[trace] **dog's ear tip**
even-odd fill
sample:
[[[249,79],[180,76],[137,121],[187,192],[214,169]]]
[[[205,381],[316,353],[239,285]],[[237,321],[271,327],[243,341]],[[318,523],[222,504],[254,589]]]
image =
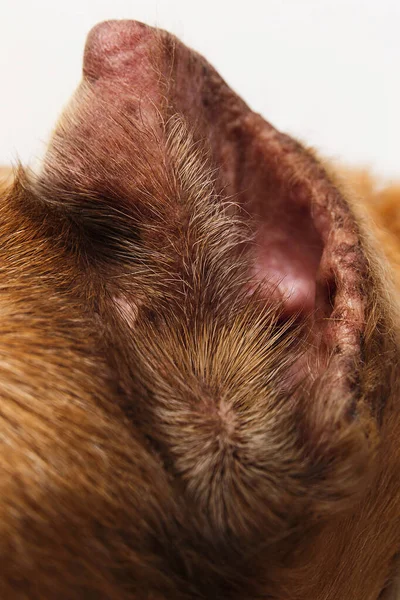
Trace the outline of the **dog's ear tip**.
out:
[[[142,63],[155,41],[159,36],[159,31],[141,22],[132,20],[108,20],[95,25],[88,34],[85,47],[83,65],[83,73],[87,78],[94,80],[104,77],[118,77],[129,78],[138,69],[144,69]]]

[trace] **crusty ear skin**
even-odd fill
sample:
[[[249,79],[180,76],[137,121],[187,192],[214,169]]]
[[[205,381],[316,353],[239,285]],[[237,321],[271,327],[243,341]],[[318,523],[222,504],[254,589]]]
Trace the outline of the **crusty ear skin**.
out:
[[[5,513],[1,520],[7,569],[0,576],[6,598],[220,599],[375,600],[390,582],[400,543],[400,448],[398,320],[385,272],[351,199],[312,153],[252,112],[205,60],[166,33],[133,21],[100,23],[88,36],[82,82],[56,128],[40,173],[36,178],[20,172],[1,206],[3,262],[0,299],[2,374],[0,426],[5,442],[0,456],[7,468]],[[57,349],[57,359],[47,356],[46,344]],[[42,374],[49,370],[54,386]]]

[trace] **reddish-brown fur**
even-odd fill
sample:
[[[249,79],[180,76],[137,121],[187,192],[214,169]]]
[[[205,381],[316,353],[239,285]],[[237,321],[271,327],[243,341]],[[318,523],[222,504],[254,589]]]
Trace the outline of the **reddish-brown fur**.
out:
[[[205,61],[169,35],[130,21],[98,25],[90,34],[86,49],[83,81],[57,127],[39,175],[17,170],[13,184],[2,192],[0,238],[0,597],[10,599],[146,599],[395,600],[400,544],[400,504],[399,315],[394,291],[398,266],[397,192],[374,192],[372,182],[355,174],[340,178],[309,151],[250,111]]]

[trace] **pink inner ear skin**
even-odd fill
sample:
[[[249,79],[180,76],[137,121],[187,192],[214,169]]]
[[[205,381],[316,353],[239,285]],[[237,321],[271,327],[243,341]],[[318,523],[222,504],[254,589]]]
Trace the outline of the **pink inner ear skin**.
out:
[[[267,288],[275,290],[279,298],[283,300],[284,313],[292,314],[296,313],[303,314],[308,314],[315,308],[315,294],[316,290],[314,265],[302,253],[303,249],[296,246],[296,240],[292,239],[289,243],[287,238],[273,242],[267,242],[264,248],[260,248],[254,264],[254,275],[256,280],[268,282]],[[293,244],[292,248],[287,246]]]
[[[274,286],[282,299],[285,313],[290,314],[298,313],[305,315],[309,314],[315,309],[316,283],[317,273],[323,250],[323,244],[321,238],[316,229],[307,207],[293,205],[289,206],[286,200],[278,197],[265,202],[262,198],[254,209],[259,230],[256,239],[254,270],[256,279],[267,281]]]

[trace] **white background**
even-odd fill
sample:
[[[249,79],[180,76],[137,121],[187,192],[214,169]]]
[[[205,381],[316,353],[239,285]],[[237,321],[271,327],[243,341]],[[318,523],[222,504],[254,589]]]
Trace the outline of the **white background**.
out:
[[[63,106],[79,81],[83,48],[87,32],[96,22],[111,18],[133,18],[168,29],[205,55],[247,102],[280,129],[290,132],[330,157],[344,160],[351,164],[373,167],[376,173],[391,178],[400,178],[400,0],[205,0],[2,0],[0,7],[1,30],[0,39],[0,163],[6,164],[19,158],[26,163],[33,163],[43,150],[45,142]]]

